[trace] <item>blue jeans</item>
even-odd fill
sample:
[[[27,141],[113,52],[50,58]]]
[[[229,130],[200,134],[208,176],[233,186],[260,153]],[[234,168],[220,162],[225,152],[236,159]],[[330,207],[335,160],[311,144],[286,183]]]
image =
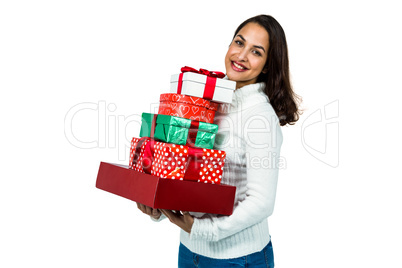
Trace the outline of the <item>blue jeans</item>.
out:
[[[273,268],[274,266],[274,258],[272,244],[270,241],[265,248],[259,252],[254,253],[244,256],[236,258],[228,259],[217,259],[211,258],[196,254],[192,252],[182,244],[180,243],[179,251],[178,266],[180,268],[188,268],[192,267],[203,268],[212,268],[217,267],[221,268],[230,267],[250,267],[260,268],[258,267]]]

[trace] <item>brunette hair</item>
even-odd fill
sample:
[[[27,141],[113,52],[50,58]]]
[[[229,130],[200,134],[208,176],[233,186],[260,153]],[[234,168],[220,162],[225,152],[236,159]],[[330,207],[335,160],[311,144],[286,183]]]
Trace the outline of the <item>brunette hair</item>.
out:
[[[248,19],[238,26],[235,32],[233,39],[234,39],[240,30],[248,23],[256,23],[265,28],[269,35],[269,46],[267,54],[267,60],[263,69],[264,71],[257,77],[257,82],[265,82],[265,87],[264,91],[268,97],[273,108],[278,116],[281,126],[288,124],[292,125],[299,119],[300,111],[298,107],[298,103],[301,99],[293,91],[289,76],[289,64],[287,44],[284,31],[280,24],[271,16],[267,15],[259,15]]]

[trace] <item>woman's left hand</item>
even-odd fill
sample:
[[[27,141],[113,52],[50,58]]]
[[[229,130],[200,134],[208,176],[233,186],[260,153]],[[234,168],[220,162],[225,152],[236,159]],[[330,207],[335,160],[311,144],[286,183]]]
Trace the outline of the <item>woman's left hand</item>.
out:
[[[189,233],[191,232],[191,229],[194,222],[194,217],[189,214],[189,212],[184,211],[180,213],[180,211],[176,211],[161,209],[162,212],[170,221],[178,226],[185,231]]]

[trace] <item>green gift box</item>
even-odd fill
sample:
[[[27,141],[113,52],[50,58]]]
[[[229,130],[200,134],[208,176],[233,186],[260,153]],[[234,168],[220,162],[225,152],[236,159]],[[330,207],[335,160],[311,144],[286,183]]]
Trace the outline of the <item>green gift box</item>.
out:
[[[142,113],[142,121],[140,133],[139,137],[153,137],[153,138],[164,142],[203,148],[208,149],[212,149],[215,141],[215,136],[218,129],[218,125],[188,119],[174,116],[160,114]]]

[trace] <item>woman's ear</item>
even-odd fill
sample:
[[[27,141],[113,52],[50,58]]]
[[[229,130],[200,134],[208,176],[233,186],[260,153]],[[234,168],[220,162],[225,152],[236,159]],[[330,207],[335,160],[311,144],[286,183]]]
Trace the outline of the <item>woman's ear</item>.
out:
[[[268,73],[269,65],[268,59],[267,58],[263,68],[261,72],[263,74],[267,74]]]

